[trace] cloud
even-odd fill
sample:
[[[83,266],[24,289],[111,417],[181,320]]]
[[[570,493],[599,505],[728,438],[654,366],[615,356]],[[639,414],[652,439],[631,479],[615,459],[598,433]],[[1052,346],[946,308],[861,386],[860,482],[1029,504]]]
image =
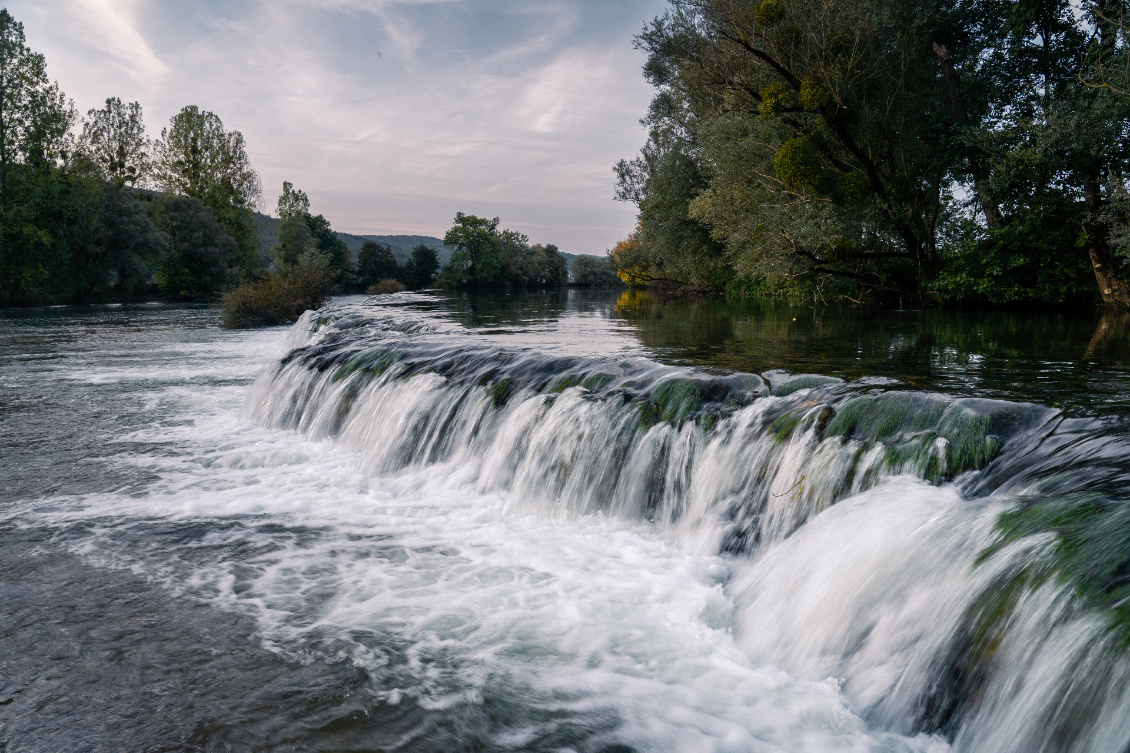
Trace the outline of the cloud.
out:
[[[90,34],[86,39],[103,54],[116,59],[129,74],[136,79],[151,82],[167,73],[167,66],[159,59],[137,27],[135,16],[135,3],[130,0],[77,0],[76,5],[84,25]]]

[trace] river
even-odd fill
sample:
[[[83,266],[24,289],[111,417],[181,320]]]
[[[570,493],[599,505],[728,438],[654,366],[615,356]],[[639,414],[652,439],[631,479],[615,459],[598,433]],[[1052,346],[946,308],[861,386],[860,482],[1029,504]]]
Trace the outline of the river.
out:
[[[1130,324],[1117,316],[840,309],[685,299],[648,292],[397,296],[340,298],[289,328],[222,331],[215,307],[150,305],[0,311],[0,751],[573,751],[577,753],[793,751],[1127,751],[1130,747],[1130,445]]]

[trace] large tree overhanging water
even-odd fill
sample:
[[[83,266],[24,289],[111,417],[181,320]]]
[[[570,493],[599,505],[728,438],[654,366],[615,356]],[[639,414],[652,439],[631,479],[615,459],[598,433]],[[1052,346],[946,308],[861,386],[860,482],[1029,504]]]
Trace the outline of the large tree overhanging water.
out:
[[[636,42],[650,56],[643,72],[657,92],[646,118],[651,137],[638,158],[618,164],[619,198],[639,203],[641,226],[636,236],[619,248],[620,267],[639,279],[764,294],[835,298],[968,300],[993,303],[1055,303],[1093,298],[1125,308],[1130,302],[1126,279],[1130,97],[1126,6],[1123,2],[947,3],[822,3],[803,0],[674,0],[668,13],[647,26]]]

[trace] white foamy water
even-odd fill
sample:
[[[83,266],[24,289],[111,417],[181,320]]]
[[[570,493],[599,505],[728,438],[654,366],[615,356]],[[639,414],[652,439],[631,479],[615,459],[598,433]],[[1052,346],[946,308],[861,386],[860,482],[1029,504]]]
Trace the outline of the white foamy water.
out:
[[[248,388],[234,384],[271,365],[284,347],[284,330],[217,336],[214,342],[180,349],[142,371],[94,358],[60,378],[128,387],[143,410],[159,412],[163,421],[119,439],[131,448],[118,461],[160,477],[139,494],[126,492],[41,500],[9,517],[64,529],[82,522],[83,534],[62,534],[68,547],[103,565],[130,568],[182,595],[255,616],[265,644],[299,661],[330,654],[370,669],[383,680],[369,691],[394,704],[410,698],[437,712],[464,702],[479,703],[501,694],[523,698],[531,708],[611,719],[611,739],[646,751],[943,750],[945,743],[925,737],[907,738],[868,728],[844,698],[835,678],[792,674],[751,656],[734,638],[734,603],[726,587],[736,563],[731,557],[690,553],[653,525],[617,516],[528,514],[518,500],[477,491],[481,466],[456,462],[382,476],[339,442],[259,427],[239,415]],[[201,523],[203,534],[169,541],[146,531]],[[500,732],[499,743],[518,748],[529,724],[518,718]],[[379,675],[389,661],[384,645],[397,646],[408,658],[390,674]]]
[[[699,469],[663,483],[680,493],[679,511],[649,518],[631,504],[588,504],[601,488],[594,475],[628,420],[567,389],[547,410],[518,400],[479,443],[489,396],[482,389],[452,408],[444,377],[428,372],[360,394],[344,426],[329,432],[332,405],[297,431],[273,428],[260,409],[274,387],[265,377],[246,408],[254,375],[273,372],[281,354],[307,341],[302,332],[216,333],[204,342],[146,353],[146,369],[96,357],[55,378],[98,385],[118,385],[141,410],[161,419],[121,436],[117,461],[148,481],[112,492],[37,500],[7,513],[9,522],[51,526],[63,545],[102,566],[129,568],[180,596],[253,616],[262,644],[295,662],[346,662],[364,668],[373,680],[363,689],[382,705],[414,704],[457,725],[468,707],[488,709],[494,724],[488,749],[536,748],[549,718],[574,717],[591,738],[583,750],[687,751],[947,751],[948,740],[913,729],[945,667],[971,601],[1014,560],[973,567],[1004,501],[964,499],[956,489],[901,476],[848,483],[843,458],[799,433],[789,446],[739,444],[771,399],[738,412],[712,445],[694,431],[658,425],[640,441],[638,459],[663,455],[671,468]],[[1001,643],[1001,659],[1022,668],[983,685],[991,699],[957,735],[957,750],[1021,750],[1041,743],[1031,718],[1063,696],[1064,657],[1093,662],[1099,626],[1056,617],[1057,595],[1046,589],[1024,613],[1034,624],[1018,627]],[[750,555],[719,554],[725,500],[757,484],[770,509],[762,547]],[[1071,750],[1107,751],[1126,737],[1123,697],[1107,692],[1126,672],[1120,664],[1102,679],[1103,720]],[[582,453],[562,454],[560,484],[527,459],[554,457],[555,441],[586,432],[593,438]],[[797,481],[817,472],[836,478],[844,500]],[[626,501],[651,479],[642,465],[617,489]],[[450,409],[454,417],[439,430],[421,417]],[[415,462],[396,460],[410,450]]]

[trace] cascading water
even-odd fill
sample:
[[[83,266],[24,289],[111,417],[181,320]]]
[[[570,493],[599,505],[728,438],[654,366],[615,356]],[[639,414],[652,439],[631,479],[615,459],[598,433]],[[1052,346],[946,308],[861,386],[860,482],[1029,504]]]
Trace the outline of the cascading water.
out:
[[[666,753],[1037,751],[1124,752],[1129,749],[1130,539],[1129,350],[1092,321],[904,312],[777,310],[643,294],[570,293],[489,298],[407,294],[340,302],[286,330],[224,331],[210,307],[127,306],[0,312],[0,746],[11,751],[99,750]]]
[[[961,751],[1123,751],[1130,748],[1130,668],[1116,600],[1088,599],[1064,567],[1058,527],[1041,518],[1024,528],[1024,511],[1079,492],[1107,473],[1106,498],[1120,493],[1121,473],[1076,467],[1089,461],[1088,434],[1056,411],[1040,406],[907,390],[882,379],[852,381],[789,373],[722,374],[662,365],[642,357],[591,357],[504,346],[445,330],[435,322],[392,309],[339,309],[307,314],[293,329],[286,356],[257,382],[244,413],[264,426],[295,430],[357,453],[365,473],[385,476],[453,473],[483,494],[501,494],[512,515],[610,517],[646,521],[685,552],[737,557],[726,591],[734,603],[737,643],[755,660],[813,678],[836,677],[853,708],[876,727],[906,735],[941,734]],[[1106,437],[1104,453],[1126,448]]]

